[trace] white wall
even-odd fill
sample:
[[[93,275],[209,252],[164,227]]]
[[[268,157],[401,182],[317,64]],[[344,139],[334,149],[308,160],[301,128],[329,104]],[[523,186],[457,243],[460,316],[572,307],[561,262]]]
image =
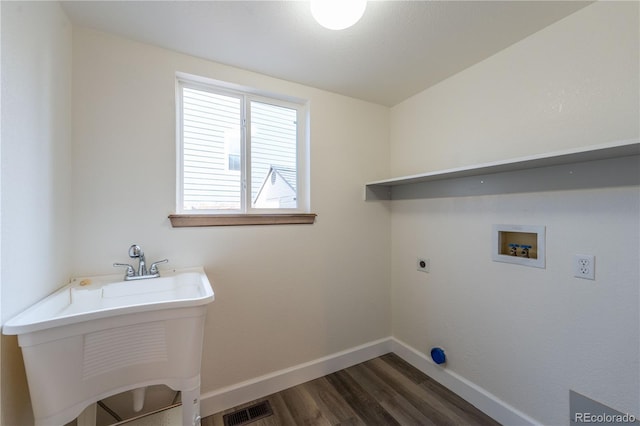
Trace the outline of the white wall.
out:
[[[1,245],[2,237],[2,202],[1,198],[2,190],[2,177],[0,172],[0,320],[2,317],[2,277],[1,279],[2,271],[2,243]],[[3,396],[1,382],[2,384],[2,338],[0,338],[0,422],[2,421],[3,405]],[[0,119],[0,163],[1,165],[2,139],[2,120]],[[2,29],[2,4],[0,4],[0,46],[1,46],[2,34],[1,27]],[[2,68],[0,65],[0,95],[2,90]],[[2,103],[0,100],[0,117],[2,116]],[[1,60],[1,47],[0,48],[0,62]]]
[[[432,346],[442,345],[447,350],[447,368],[544,424],[569,424],[569,388],[639,418],[640,342],[638,244],[639,191],[636,187],[470,197],[392,201],[392,300],[393,336],[427,355]],[[638,3],[606,2],[591,5],[391,109],[391,172],[397,176],[639,137]],[[491,225],[498,223],[533,224],[547,226],[547,269],[491,262]],[[576,252],[596,255],[596,281],[572,278],[571,259]],[[431,274],[424,274],[415,271],[416,256],[431,258]]]
[[[591,5],[458,74],[392,108],[391,173],[395,176],[485,162],[627,139],[638,134],[638,33],[638,14],[633,10],[637,2],[613,2]]]
[[[362,202],[362,183],[388,175],[388,108],[275,79],[85,29],[75,28],[73,39],[73,103],[74,107],[73,186],[74,201],[72,259],[74,274],[113,273],[112,262],[128,261],[127,248],[134,242],[142,246],[149,261],[168,257],[173,268],[203,265],[212,282],[217,299],[208,310],[202,376],[203,393],[324,356],[390,335],[390,252],[389,211],[382,205]],[[311,210],[318,214],[316,224],[254,227],[172,228],[166,216],[175,210],[175,73],[180,71],[311,100]]]
[[[71,85],[71,25],[57,3],[2,2],[2,162],[1,191],[2,201],[1,279],[2,323],[69,280],[70,181]],[[29,405],[21,355],[15,338],[2,336],[2,424],[28,424],[33,421]]]

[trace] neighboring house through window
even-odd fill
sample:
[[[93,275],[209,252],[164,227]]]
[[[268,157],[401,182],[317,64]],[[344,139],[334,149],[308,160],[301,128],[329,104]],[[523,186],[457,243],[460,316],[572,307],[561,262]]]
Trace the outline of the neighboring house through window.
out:
[[[263,182],[255,198],[255,206],[261,208],[276,208],[280,207],[291,208],[295,208],[297,200],[296,198],[295,177],[295,170],[271,166],[266,178]]]

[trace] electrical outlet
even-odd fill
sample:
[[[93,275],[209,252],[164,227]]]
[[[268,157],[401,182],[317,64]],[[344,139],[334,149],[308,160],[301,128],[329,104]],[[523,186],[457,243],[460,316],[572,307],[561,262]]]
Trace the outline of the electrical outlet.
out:
[[[430,269],[430,259],[418,258],[417,261],[417,271],[428,273]]]
[[[595,257],[592,255],[575,254],[573,263],[574,269],[574,276],[580,278],[586,279],[595,280]]]

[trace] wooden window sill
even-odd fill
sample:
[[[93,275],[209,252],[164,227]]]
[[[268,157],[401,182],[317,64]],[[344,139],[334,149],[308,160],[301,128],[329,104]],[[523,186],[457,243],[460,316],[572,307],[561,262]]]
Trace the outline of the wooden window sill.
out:
[[[223,214],[217,215],[195,214],[170,214],[169,218],[173,227],[197,227],[220,226],[264,225],[297,224],[313,224],[317,215],[314,213],[293,213],[289,214]]]

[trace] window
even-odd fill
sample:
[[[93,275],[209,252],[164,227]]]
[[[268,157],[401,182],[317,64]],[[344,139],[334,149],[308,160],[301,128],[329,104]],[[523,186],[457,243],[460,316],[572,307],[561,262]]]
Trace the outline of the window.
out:
[[[196,78],[192,79],[178,77],[177,90],[178,187],[177,202],[177,215],[263,214],[300,213],[309,211],[308,188],[306,106],[303,101],[267,96],[251,89],[242,90],[223,83],[214,84]]]

